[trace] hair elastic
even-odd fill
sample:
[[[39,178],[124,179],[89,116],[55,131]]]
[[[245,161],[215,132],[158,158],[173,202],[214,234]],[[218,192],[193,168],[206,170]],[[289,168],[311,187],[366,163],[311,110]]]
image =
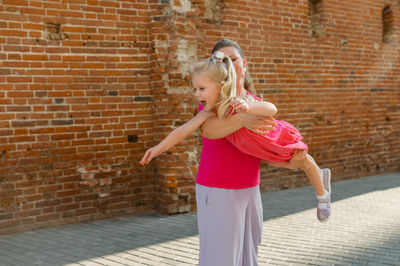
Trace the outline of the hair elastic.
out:
[[[213,53],[210,59],[211,62],[214,58],[215,60],[216,58],[217,62],[222,63],[225,55],[223,52],[217,51]]]

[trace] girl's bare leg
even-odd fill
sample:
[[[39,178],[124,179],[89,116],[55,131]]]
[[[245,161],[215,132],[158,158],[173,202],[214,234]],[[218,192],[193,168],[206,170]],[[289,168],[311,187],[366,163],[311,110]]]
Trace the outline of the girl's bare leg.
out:
[[[312,157],[308,155],[306,151],[302,150],[295,150],[295,151],[291,159],[287,162],[274,163],[266,162],[270,165],[283,167],[291,169],[296,169],[300,168],[305,172],[316,192],[317,198],[317,217],[320,222],[326,222],[330,216],[331,212],[330,205],[331,200],[330,197],[330,169],[325,169],[321,170]],[[327,183],[324,185],[328,187],[325,190],[323,182]],[[325,176],[323,181],[321,175]]]
[[[314,160],[308,153],[300,166],[300,167],[306,174],[308,178],[315,190],[317,195],[321,196],[325,194],[325,190],[322,181],[321,175],[321,171],[319,167]]]
[[[306,151],[302,150],[295,150],[294,154],[292,158],[289,162],[266,162],[267,164],[278,167],[283,167],[289,169],[296,169],[300,168],[305,172],[308,178],[315,190],[317,195],[321,196],[325,194],[325,190],[323,186],[321,175],[321,171],[319,167],[314,160]]]

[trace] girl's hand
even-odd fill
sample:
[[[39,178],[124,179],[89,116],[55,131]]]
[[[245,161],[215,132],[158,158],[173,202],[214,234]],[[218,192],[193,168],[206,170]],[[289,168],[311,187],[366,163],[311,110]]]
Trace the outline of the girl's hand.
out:
[[[140,162],[141,165],[146,165],[154,158],[158,156],[162,153],[158,146],[158,145],[156,146],[151,148],[146,151],[146,152],[142,158]]]
[[[235,112],[240,113],[238,112],[247,113],[249,109],[249,105],[248,104],[244,99],[240,98],[236,98],[231,101],[231,105]]]

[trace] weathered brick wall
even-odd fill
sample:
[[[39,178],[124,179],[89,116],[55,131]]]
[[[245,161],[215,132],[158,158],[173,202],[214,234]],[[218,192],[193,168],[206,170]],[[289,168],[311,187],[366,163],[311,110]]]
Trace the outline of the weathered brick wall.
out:
[[[277,119],[286,120],[298,127],[310,149],[309,153],[314,157],[321,167],[328,167],[332,169],[334,181],[361,177],[386,172],[398,171],[400,167],[399,144],[400,140],[400,74],[399,70],[400,32],[400,1],[350,1],[311,0],[307,1],[250,1],[224,1],[221,14],[221,21],[208,21],[204,34],[209,38],[206,47],[212,47],[213,43],[222,38],[230,38],[239,42],[250,61],[249,67],[259,95],[275,103],[278,109]],[[266,191],[283,189],[310,184],[302,172],[292,171],[269,167],[262,167],[261,190]]]
[[[400,7],[398,1],[335,1],[331,0],[269,1],[110,0],[106,1],[88,0],[0,0],[0,233],[10,232],[152,210],[168,213],[186,212],[195,209],[194,181],[201,149],[198,132],[145,167],[140,167],[138,162],[146,149],[157,143],[170,131],[192,117],[198,107],[192,97],[187,69],[190,63],[210,54],[213,44],[219,39],[230,38],[239,42],[246,54],[258,94],[278,106],[278,118],[287,120],[299,128],[310,148],[310,152],[321,166],[332,168],[334,181],[400,170],[400,119],[399,37]],[[261,186],[263,191],[289,188],[309,184],[303,173],[263,166]]]
[[[56,1],[2,0],[0,8],[0,88],[0,151],[0,233],[106,217],[124,213],[136,213],[154,209],[154,181],[151,177],[152,169],[136,167],[136,162],[145,146],[140,140],[150,127],[152,110],[149,32],[149,4],[132,1],[62,0]]]

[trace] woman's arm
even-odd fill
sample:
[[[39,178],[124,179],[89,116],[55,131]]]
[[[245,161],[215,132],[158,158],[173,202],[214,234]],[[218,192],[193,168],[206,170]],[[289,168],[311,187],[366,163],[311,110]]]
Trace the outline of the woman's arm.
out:
[[[264,160],[262,161],[268,164],[268,165],[276,167],[280,167],[288,169],[292,169],[293,170],[298,169],[296,168],[291,166],[289,162],[272,162],[264,161]]]
[[[209,139],[217,139],[225,137],[229,135],[243,127],[245,127],[257,134],[265,134],[274,129],[276,125],[274,117],[257,116],[244,113],[238,113],[224,119],[220,119],[215,116],[209,118],[201,125],[202,136]]]
[[[144,165],[149,163],[152,159],[158,156],[172,147],[184,139],[189,135],[199,128],[208,118],[215,115],[213,112],[202,110],[197,115],[187,122],[179,127],[175,129],[163,140],[157,145],[147,150],[140,162],[140,164]]]
[[[277,113],[276,107],[271,103],[262,101],[258,102],[248,103],[242,98],[237,98],[231,102],[231,105],[236,114],[223,119],[216,117],[209,118],[201,127],[203,137],[211,139],[216,139],[225,137],[243,127],[245,127],[257,134],[265,134],[274,129],[275,124],[273,116]]]

